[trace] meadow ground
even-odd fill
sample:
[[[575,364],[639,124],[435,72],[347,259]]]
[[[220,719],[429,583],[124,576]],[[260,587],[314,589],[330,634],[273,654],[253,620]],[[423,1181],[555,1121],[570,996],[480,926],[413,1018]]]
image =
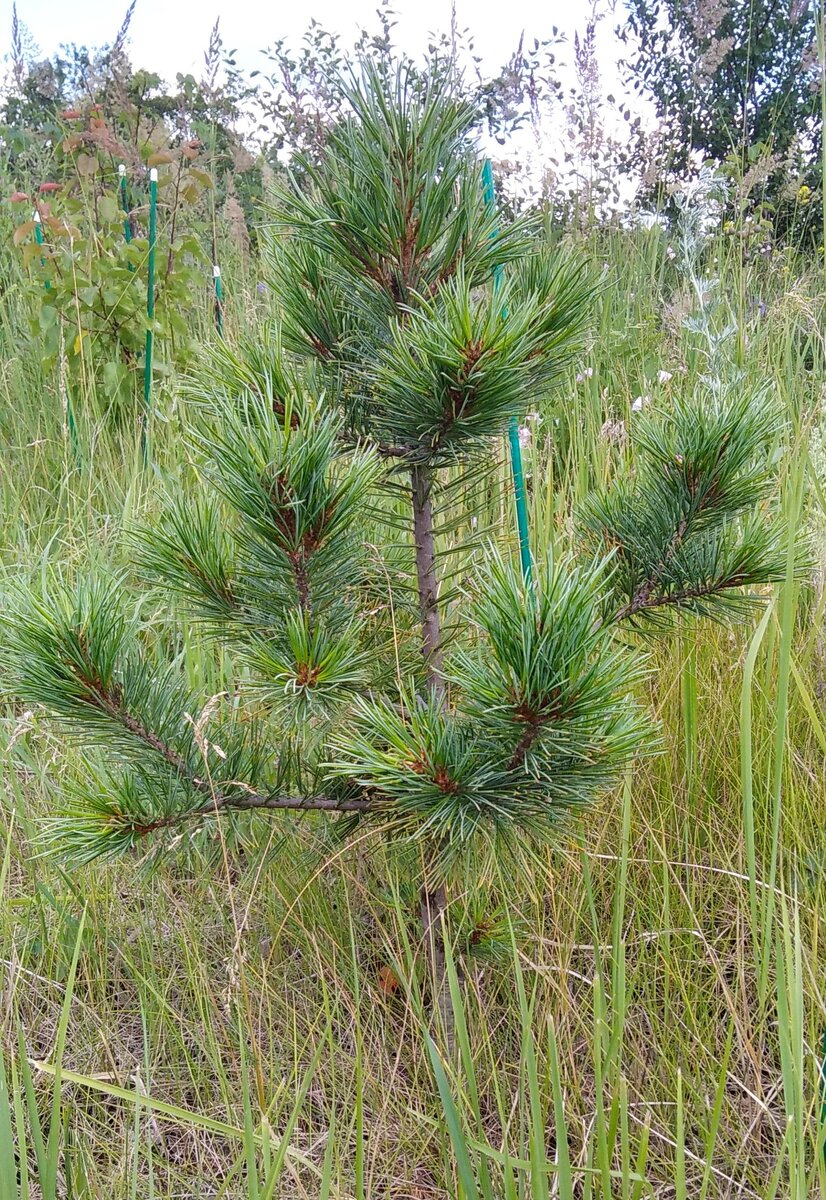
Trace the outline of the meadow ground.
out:
[[[823,264],[787,253],[743,254],[744,239],[722,234],[702,249],[706,272],[718,280],[712,301],[657,228],[584,237],[580,247],[605,273],[586,354],[526,428],[535,545],[564,529],[577,496],[607,472],[640,406],[690,392],[711,368],[683,319],[702,309],[714,329],[732,323],[724,354],[744,387],[765,384],[779,395],[788,425],[779,436],[783,501],[791,528],[813,537],[815,566],[795,583],[795,538],[789,534],[789,577],[748,627],[688,626],[654,649],[647,689],[662,753],[643,760],[561,845],[534,857],[516,886],[506,872],[475,880],[453,900],[450,924],[481,920],[506,900],[500,955],[471,961],[461,986],[454,975],[458,1024],[455,1054],[440,1056],[428,1038],[427,999],[413,892],[375,831],[343,849],[307,816],[254,826],[248,844],[212,858],[168,857],[149,875],[136,859],[72,872],[37,852],[42,818],[53,809],[67,768],[64,750],[40,714],[10,706],[2,721],[0,820],[5,849],[0,877],[0,1014],[7,1082],[0,1092],[0,1197],[178,1197],[517,1198],[806,1198],[826,1194],[826,1125],[821,1073],[826,1007],[823,913],[826,900],[823,592],[819,565],[826,512],[823,404],[826,363]],[[42,369],[10,287],[0,326],[0,515],[3,586],[57,562],[67,574],[93,559],[129,566],[124,530],[152,516],[161,478],[179,459],[187,408],[171,375],[157,388],[152,467],[145,472],[129,421],[118,431],[91,381],[78,395],[79,457],[65,431],[60,380]],[[257,319],[244,282],[227,274],[229,338]],[[221,664],[192,647],[183,631],[188,670],[206,698],[219,689]],[[491,487],[480,521],[513,523],[505,488]]]

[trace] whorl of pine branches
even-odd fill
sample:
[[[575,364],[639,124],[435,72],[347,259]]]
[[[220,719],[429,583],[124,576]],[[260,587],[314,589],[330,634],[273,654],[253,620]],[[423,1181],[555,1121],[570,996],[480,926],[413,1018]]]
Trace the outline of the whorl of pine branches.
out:
[[[332,133],[322,167],[296,157],[292,182],[277,192],[267,257],[280,304],[285,348],[316,362],[333,381],[343,403],[351,433],[369,437],[387,455],[432,466],[464,456],[505,428],[507,421],[556,376],[580,341],[593,288],[582,266],[551,252],[526,218],[500,228],[500,217],[485,205],[480,165],[470,138],[475,115],[471,107],[453,98],[449,77],[427,85],[403,71],[391,87],[369,66],[363,79],[344,88],[350,116]],[[503,293],[492,295],[491,274],[507,265],[513,268]]]
[[[640,431],[640,468],[634,478],[594,499],[583,519],[601,554],[584,559],[540,557],[529,586],[514,565],[493,553],[474,585],[466,630],[445,661],[446,701],[421,690],[413,679],[389,686],[385,663],[374,660],[380,620],[366,608],[360,530],[372,509],[380,461],[371,452],[340,448],[334,415],[301,399],[281,417],[250,392],[196,436],[210,490],[204,495],[173,494],[161,523],[140,535],[143,566],[252,671],[243,699],[223,697],[198,731],[204,704],[126,606],[124,582],[95,576],[74,590],[54,579],[42,596],[22,589],[5,621],[7,682],[13,694],[46,708],[70,735],[105,750],[107,767],[94,769],[86,791],[73,790],[65,812],[48,827],[50,844],[78,861],[118,853],[154,834],[176,833],[232,811],[314,810],[377,818],[395,836],[423,838],[436,847],[440,871],[480,840],[491,845],[546,838],[571,813],[606,791],[632,757],[654,748],[654,730],[633,699],[642,659],[616,631],[633,622],[661,620],[679,610],[725,616],[757,598],[749,592],[782,572],[775,528],[753,504],[771,486],[771,412],[759,403],[687,404],[648,418]],[[302,729],[300,768],[292,739]]]

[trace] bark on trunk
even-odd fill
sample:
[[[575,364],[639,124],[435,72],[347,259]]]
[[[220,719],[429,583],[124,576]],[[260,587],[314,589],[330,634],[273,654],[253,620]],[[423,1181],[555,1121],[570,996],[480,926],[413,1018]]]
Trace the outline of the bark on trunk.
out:
[[[433,991],[433,1015],[438,1014],[448,1052],[452,1054],[455,1044],[455,1019],[446,968],[443,917],[447,904],[446,891],[443,884],[432,888],[425,881],[420,892],[420,919],[427,962],[429,966]]]
[[[411,472],[413,519],[418,591],[422,630],[422,649],[428,685],[433,696],[439,703],[444,703],[445,693],[436,572],[434,530],[431,495],[433,479],[430,469],[424,466],[412,466]],[[446,969],[443,917],[447,902],[444,884],[431,885],[427,878],[429,865],[425,863],[425,879],[420,892],[420,919],[424,948],[433,990],[433,1016],[438,1015],[448,1052],[452,1053],[455,1043],[455,1020]]]
[[[412,466],[411,474],[414,534],[419,601],[422,627],[422,649],[429,685],[434,695],[441,698],[444,694],[443,661],[440,633],[432,505],[431,501],[432,477],[430,470],[423,466]]]

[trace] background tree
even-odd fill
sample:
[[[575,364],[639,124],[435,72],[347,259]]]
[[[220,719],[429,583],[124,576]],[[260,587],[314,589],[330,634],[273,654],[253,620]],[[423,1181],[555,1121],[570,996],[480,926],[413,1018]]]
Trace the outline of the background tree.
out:
[[[814,7],[804,2],[724,0],[627,0],[628,20],[616,32],[634,50],[625,64],[634,90],[653,96],[659,118],[666,124],[669,168],[678,173],[688,169],[697,155],[721,162],[736,153],[745,164],[748,150],[758,144],[782,159],[797,146],[805,147],[810,167],[816,167],[820,134],[818,116],[820,106]]]
[[[551,385],[584,329],[593,288],[579,267],[559,256],[521,220],[501,230],[486,207],[471,135],[476,114],[444,78],[424,85],[404,68],[389,76],[367,65],[362,80],[340,83],[348,114],[331,132],[321,165],[305,158],[277,194],[269,262],[281,313],[269,337],[236,350],[222,344],[190,391],[199,411],[191,436],[200,486],[171,485],[164,518],[140,536],[144,566],[168,593],[175,592],[229,656],[226,694],[200,699],[187,684],[175,643],[129,613],[124,581],[94,574],[76,590],[52,579],[40,590],[22,592],[5,622],[6,679],[13,693],[46,706],[71,731],[88,741],[87,770],[48,831],[52,847],[78,861],[124,852],[151,836],[190,834],[239,812],[338,812],[343,836],[368,820],[417,856],[422,926],[448,1028],[441,927],[448,879],[488,854],[511,854],[554,835],[565,818],[606,791],[634,755],[654,748],[656,731],[634,698],[643,660],[629,630],[658,627],[680,613],[724,617],[740,613],[784,568],[772,506],[776,418],[765,398],[712,387],[669,412],[643,416],[636,431],[637,463],[575,514],[574,538],[538,549],[531,583],[510,563],[508,531],[492,531],[499,547],[464,545],[470,514],[457,497],[456,483],[483,480],[492,440]],[[462,579],[452,576],[447,550],[460,556]],[[508,269],[500,291],[489,286],[496,268]]]

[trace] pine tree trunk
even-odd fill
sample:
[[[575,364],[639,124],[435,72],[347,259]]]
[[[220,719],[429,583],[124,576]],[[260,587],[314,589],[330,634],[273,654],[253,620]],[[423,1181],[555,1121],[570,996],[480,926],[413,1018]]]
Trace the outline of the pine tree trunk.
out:
[[[443,703],[445,694],[435,558],[433,517],[431,497],[432,472],[424,466],[412,466],[411,471],[413,518],[418,590],[422,629],[422,647],[428,686],[434,698]],[[432,887],[428,879],[429,864],[425,862],[425,879],[420,892],[420,918],[424,947],[434,989],[434,1015],[439,1014],[448,1050],[452,1052],[455,1042],[455,1021],[446,970],[443,916],[447,903],[445,887],[441,884]]]
[[[452,1053],[455,1043],[455,1019],[446,968],[446,960],[443,937],[444,932],[443,917],[447,904],[446,888],[441,884],[431,888],[425,880],[420,891],[420,919],[426,955],[431,974],[431,982],[434,989],[433,1004],[433,1016],[439,1016],[448,1051]]]
[[[432,484],[432,472],[425,466],[412,466],[411,474],[414,534],[419,601],[422,627],[422,651],[425,662],[428,684],[434,696],[444,697],[443,667],[435,560],[435,547],[431,496]]]

